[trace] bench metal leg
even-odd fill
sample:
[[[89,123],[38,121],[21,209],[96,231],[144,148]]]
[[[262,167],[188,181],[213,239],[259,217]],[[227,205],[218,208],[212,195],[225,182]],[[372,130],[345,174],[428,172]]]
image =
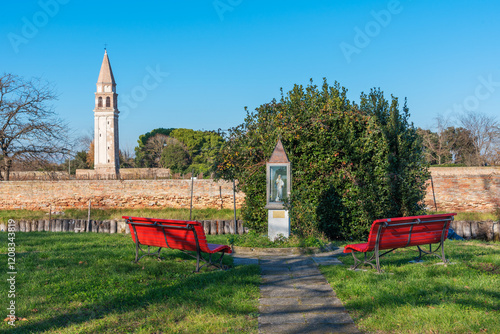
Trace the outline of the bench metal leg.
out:
[[[362,262],[357,263],[357,260],[355,256],[354,257],[354,252],[352,252],[353,256],[355,259],[355,264],[352,268],[352,269],[356,269],[359,265],[364,264],[368,264],[370,265],[377,270],[378,273],[381,273],[380,262],[380,257],[384,255],[393,251],[395,249],[386,252],[380,255],[379,251],[380,237],[383,225],[379,225],[377,233],[376,241],[375,246],[374,253],[370,259],[368,261],[366,260],[367,254],[368,253],[364,252],[364,261]],[[372,262],[375,257],[376,266]]]
[[[354,259],[354,265],[352,266],[351,267],[352,270],[358,269],[358,267],[364,264],[370,265],[371,266],[375,269],[377,269],[377,268],[372,262],[375,257],[375,252],[367,261],[367,254],[365,251],[364,256],[364,260],[361,260],[359,259],[355,256],[355,252],[352,252],[352,255]],[[377,260],[378,262],[378,257]]]
[[[228,267],[222,264],[223,258],[225,254],[225,252],[222,252],[220,257],[216,260],[217,263],[212,262],[211,265],[217,267],[222,270],[226,270],[229,269]]]
[[[363,265],[369,265],[376,269],[378,273],[382,273],[383,271],[380,266],[380,258],[385,255],[395,250],[396,249],[392,249],[388,251],[381,254],[379,250],[377,248],[369,259],[367,259],[367,252],[364,252],[364,260],[362,260],[358,259],[355,255],[356,252],[350,252],[353,256],[354,260],[354,264],[350,269],[354,270]]]
[[[381,272],[380,263],[380,259],[378,245],[377,243],[375,250],[376,266],[377,272],[379,273]]]
[[[429,244],[429,251],[427,251],[423,250],[420,246],[417,246],[419,252],[419,256],[416,260],[420,260],[424,255],[431,254],[436,256],[441,259],[443,263],[447,263],[448,262],[445,257],[444,248],[445,235],[448,227],[447,221],[444,221],[439,245],[433,252],[432,248],[432,244]],[[441,255],[437,254],[439,249],[441,249]],[[453,221],[453,217],[452,216],[451,221]]]
[[[156,255],[160,260],[160,254],[162,247],[159,247],[158,250],[152,253],[150,251],[150,246],[148,246],[148,251],[146,252],[140,247],[138,243],[136,243],[136,252],[135,261],[133,262],[137,263],[144,257],[150,255]],[[140,258],[139,256],[139,250],[144,253]]]
[[[226,252],[221,252],[221,256],[219,257],[214,261],[212,261],[212,254],[209,254],[209,258],[207,261],[202,255],[200,250],[200,252],[196,252],[196,255],[193,255],[190,251],[180,250],[184,253],[196,259],[196,267],[194,271],[192,272],[198,273],[203,267],[208,266],[212,266],[217,268],[221,270],[225,270],[229,269],[229,267],[222,264],[223,257],[225,253]],[[206,263],[200,266],[201,261]]]
[[[160,254],[159,256],[162,247],[159,247],[159,248],[156,252],[152,253],[150,251],[150,247],[148,244],[148,249],[147,254],[140,246],[140,244],[138,234],[135,225],[132,225],[133,231],[135,238],[136,250],[135,263],[138,263],[142,257],[146,256],[147,255],[154,255],[156,254],[160,259]],[[144,253],[145,253],[143,256],[139,257],[139,250]]]
[[[445,264],[447,261],[445,257],[444,250],[444,242],[441,248],[442,258],[442,259]]]
[[[448,260],[446,260],[444,252],[444,243],[440,243],[438,247],[433,251],[431,245],[429,245],[430,247],[429,251],[427,251],[423,249],[419,246],[417,246],[419,251],[419,256],[417,259],[417,260],[421,260],[423,256],[428,255],[432,255],[436,256],[442,260],[444,264],[448,262]],[[439,255],[438,251],[441,250],[440,254]]]
[[[200,262],[201,254],[199,248],[196,253],[197,253],[196,260],[196,268],[195,272],[197,272],[198,273],[200,269],[200,264],[199,266]]]
[[[135,263],[138,263],[138,258],[139,248],[139,244],[140,243],[136,242],[136,250]]]

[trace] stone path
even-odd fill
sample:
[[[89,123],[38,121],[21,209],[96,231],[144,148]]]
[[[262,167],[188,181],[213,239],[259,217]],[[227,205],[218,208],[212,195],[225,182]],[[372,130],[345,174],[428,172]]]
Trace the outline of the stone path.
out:
[[[333,290],[317,267],[318,264],[342,264],[332,253],[324,253],[316,256],[278,256],[280,255],[246,257],[238,255],[234,256],[234,265],[253,264],[259,264],[262,271],[261,297],[259,301],[259,333],[344,333],[360,333]]]

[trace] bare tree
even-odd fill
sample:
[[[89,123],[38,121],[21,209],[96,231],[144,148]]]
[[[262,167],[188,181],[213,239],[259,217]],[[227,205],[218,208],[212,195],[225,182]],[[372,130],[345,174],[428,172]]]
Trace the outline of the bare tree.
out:
[[[152,162],[153,167],[165,167],[161,159],[163,151],[166,146],[173,145],[182,145],[178,139],[162,134],[156,134],[148,140],[146,146],[145,146],[148,157]]]
[[[424,147],[423,153],[427,162],[431,164],[438,164],[438,157],[436,153],[436,149],[438,140],[438,135],[435,133],[427,129],[423,129],[419,128],[417,132],[422,139],[422,143]]]
[[[0,78],[0,147],[1,151],[0,166],[0,180],[9,180],[9,175],[14,161],[53,160],[68,152],[67,126],[57,117],[50,103],[57,98],[49,84],[43,83],[38,79],[27,80],[11,74],[3,74]]]
[[[493,164],[496,165],[500,165],[500,145],[497,145],[497,148],[496,146],[495,151],[493,157]]]
[[[498,148],[500,144],[500,124],[496,117],[476,112],[470,112],[458,116],[459,121],[463,127],[470,132],[475,143],[474,148],[475,164],[480,165],[491,164],[495,162]]]
[[[85,150],[86,152],[89,148],[94,139],[94,134],[93,129],[89,129],[91,130],[83,131],[78,135],[74,136],[76,137],[75,141],[73,145],[73,151],[80,151]]]
[[[94,167],[94,162],[95,158],[94,153],[94,143],[93,139],[90,143],[87,151],[86,162],[89,167],[89,168],[93,169]]]
[[[456,139],[452,136],[448,135],[451,133],[447,130],[450,128],[450,122],[448,118],[444,118],[442,115],[438,115],[436,119],[437,125],[437,144],[435,148],[436,155],[438,158],[438,164],[447,163],[452,161],[452,154],[451,149],[455,144]]]
[[[474,140],[470,131],[461,127],[450,127],[446,129],[444,136],[450,139],[448,146],[452,156],[452,162],[464,164],[468,166],[474,165],[475,148],[475,144]]]
[[[132,168],[135,166],[134,153],[133,149],[131,149],[127,144],[127,146],[120,149],[119,154],[120,164],[120,168]]]
[[[470,131],[462,127],[455,127],[451,121],[439,115],[436,119],[435,127],[436,133],[430,130],[418,129],[418,132],[421,137],[424,148],[424,154],[427,161],[431,164],[435,164],[458,163],[465,164],[469,166],[476,165],[475,152],[475,146],[476,144]]]
[[[451,133],[450,121],[439,114],[436,118],[436,133],[429,130],[420,130],[419,133],[422,139],[425,148],[424,153],[426,160],[432,164],[437,164],[450,163],[453,159],[452,147],[455,145],[456,139]]]

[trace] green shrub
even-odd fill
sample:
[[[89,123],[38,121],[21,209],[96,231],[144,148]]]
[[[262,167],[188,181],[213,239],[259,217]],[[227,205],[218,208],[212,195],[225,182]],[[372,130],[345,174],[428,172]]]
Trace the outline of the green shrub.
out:
[[[423,211],[424,184],[428,177],[427,167],[423,158],[421,144],[415,128],[408,120],[409,114],[406,103],[400,112],[397,98],[393,97],[389,103],[380,90],[373,90],[367,95],[362,93],[359,105],[350,102],[346,96],[347,90],[339,85],[329,86],[325,80],[321,89],[311,83],[307,88],[297,85],[278,101],[274,100],[257,108],[254,113],[248,113],[243,124],[228,131],[225,144],[218,159],[218,176],[225,179],[238,178],[240,188],[246,195],[242,215],[248,227],[264,232],[267,228],[265,165],[270,156],[279,137],[292,163],[292,191],[289,203],[292,231],[299,236],[317,236],[325,234],[332,239],[360,239],[365,237],[373,220],[378,218],[417,214]]]

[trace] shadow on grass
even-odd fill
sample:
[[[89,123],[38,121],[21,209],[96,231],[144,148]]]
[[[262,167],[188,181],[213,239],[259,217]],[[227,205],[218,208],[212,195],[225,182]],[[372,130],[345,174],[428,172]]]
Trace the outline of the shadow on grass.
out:
[[[114,297],[103,303],[96,303],[89,305],[83,309],[79,309],[45,320],[21,326],[11,332],[26,332],[31,333],[42,332],[51,329],[61,329],[68,326],[72,326],[90,321],[104,318],[110,314],[118,314],[127,312],[157,304],[163,303],[172,298],[174,299],[172,307],[192,307],[193,311],[198,308],[202,308],[210,313],[217,314],[222,317],[230,318],[239,315],[249,315],[247,307],[240,308],[237,304],[232,308],[221,310],[220,305],[211,298],[203,294],[204,290],[211,286],[217,286],[226,281],[218,275],[213,273],[204,273],[203,279],[197,278],[189,278],[185,282],[165,288],[158,287],[151,289],[144,296],[138,296],[132,292],[123,293]],[[232,284],[232,289],[237,290],[253,282],[244,280],[239,284]],[[176,319],[177,322],[183,319]],[[104,323],[103,327],[108,327]],[[185,304],[184,301],[190,301]]]
[[[354,311],[353,318],[357,323],[368,319],[376,314],[381,323],[394,322],[394,330],[398,321],[405,322],[404,318],[397,318],[396,313],[400,314],[405,307],[409,307],[413,310],[420,309],[429,310],[436,309],[431,315],[444,321],[455,321],[457,309],[477,314],[493,314],[489,317],[495,318],[500,309],[500,300],[499,277],[496,269],[499,265],[500,249],[497,245],[468,242],[446,241],[445,246],[445,255],[453,263],[446,266],[434,265],[441,260],[433,256],[424,256],[424,264],[412,264],[408,263],[414,253],[408,249],[399,250],[381,259],[381,266],[386,272],[378,275],[373,268],[366,266],[367,272],[356,272],[346,270],[354,263],[352,256],[341,259],[346,266],[341,267],[325,266],[323,271],[337,293],[344,302],[347,309]],[[473,328],[477,325],[473,318],[464,328]],[[436,332],[449,332],[437,326]],[[489,326],[495,326],[498,322],[493,321]],[[391,314],[386,319],[382,313]],[[498,330],[497,326],[489,329]]]
[[[486,312],[498,309],[498,305],[492,305],[474,301],[484,296],[493,299],[500,300],[500,293],[487,289],[477,289],[461,288],[451,285],[453,284],[433,283],[431,289],[434,291],[427,291],[418,289],[413,293],[407,293],[403,296],[399,295],[395,295],[393,291],[382,289],[379,288],[376,295],[373,299],[360,301],[351,301],[349,305],[350,309],[356,310],[357,318],[363,318],[371,315],[376,309],[385,308],[389,308],[393,309],[399,307],[411,305],[411,307],[437,307],[441,305],[451,303],[462,306],[466,309],[473,309]],[[437,299],[434,295],[435,290],[454,296],[453,299]]]
[[[124,318],[129,324],[121,324],[119,331],[133,332],[144,323],[143,319],[136,321],[126,314],[148,314],[148,310],[161,308],[168,310],[165,314],[165,326],[182,321],[182,318],[202,313],[202,319],[208,315],[212,317],[220,317],[220,322],[237,317],[246,316],[252,318],[250,314],[256,312],[256,303],[251,301],[251,291],[244,297],[238,296],[243,291],[254,290],[258,292],[254,299],[258,298],[259,272],[257,266],[242,266],[228,271],[210,270],[205,269],[199,274],[191,273],[195,268],[195,260],[182,252],[162,249],[161,256],[165,259],[159,262],[152,257],[144,257],[139,264],[132,263],[135,256],[135,246],[130,239],[122,240],[118,238],[99,237],[81,235],[74,238],[76,234],[56,235],[37,233],[20,235],[17,240],[26,247],[38,246],[39,251],[25,252],[20,245],[20,252],[16,254],[19,268],[19,272],[36,270],[39,266],[45,281],[40,281],[39,295],[51,291],[50,296],[41,300],[29,295],[35,301],[29,301],[27,314],[34,305],[49,316],[54,313],[61,313],[39,321],[16,322],[15,329],[1,329],[1,333],[36,333],[51,330],[56,331],[105,318],[110,315]],[[106,322],[101,324],[91,324],[91,328],[84,327],[77,332],[103,332],[112,330],[112,325]],[[19,278],[18,289],[20,298],[26,298],[29,289]],[[105,242],[118,241],[116,245],[105,245],[101,242],[103,238]],[[106,293],[104,297],[93,292],[94,286],[97,293]],[[161,327],[146,332],[151,332],[165,327]],[[60,306],[67,303],[67,309]],[[25,280],[31,277],[26,273]],[[62,240],[58,246],[56,240]],[[157,311],[152,317],[158,317]]]
[[[465,263],[473,261],[477,261],[479,257],[486,255],[497,256],[500,260],[500,243],[498,248],[489,246],[488,244],[472,243],[465,241],[456,241],[446,240],[444,244],[444,251],[446,260],[451,263],[461,262]],[[419,255],[417,247],[410,247],[408,248],[401,248],[380,258],[381,268],[392,266],[399,267],[410,265],[409,261],[416,259]],[[342,253],[342,262],[350,267],[354,262],[352,254],[346,253]],[[424,263],[428,263],[441,262],[441,259],[437,256],[429,254],[423,256]],[[356,256],[362,260],[364,257],[363,253],[356,252]],[[366,265],[362,269],[374,270],[372,266]],[[371,257],[374,252],[368,252],[367,259]],[[421,248],[428,251],[428,245]],[[434,244],[432,250],[434,250],[438,247]],[[441,250],[439,250],[437,255],[441,255]],[[385,250],[380,252],[385,252]]]

